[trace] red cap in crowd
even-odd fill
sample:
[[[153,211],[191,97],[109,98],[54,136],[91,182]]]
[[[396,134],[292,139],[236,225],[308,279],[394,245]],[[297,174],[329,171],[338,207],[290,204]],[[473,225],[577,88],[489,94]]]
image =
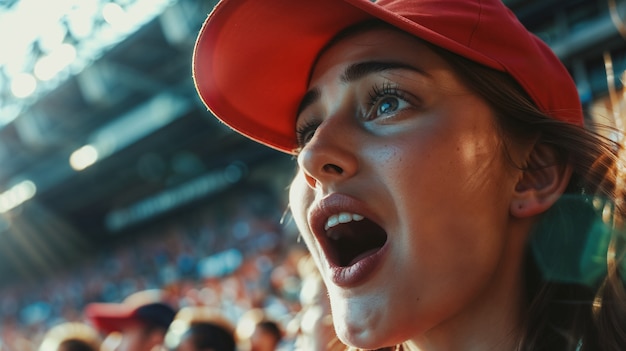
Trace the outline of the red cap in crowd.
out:
[[[166,301],[164,293],[159,290],[145,290],[130,295],[121,303],[92,303],[87,305],[85,311],[86,317],[93,323],[95,327],[104,332],[108,333],[116,331],[121,331],[125,328],[131,325],[138,324],[161,327],[167,329],[174,318],[176,314],[176,310]]]

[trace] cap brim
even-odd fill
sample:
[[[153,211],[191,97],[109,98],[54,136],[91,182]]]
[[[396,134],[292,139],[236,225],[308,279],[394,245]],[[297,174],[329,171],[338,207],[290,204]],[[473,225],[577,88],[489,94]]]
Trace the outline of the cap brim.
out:
[[[108,333],[116,331],[120,331],[124,328],[138,322],[133,314],[134,309],[123,304],[103,303],[91,303],[85,307],[85,315],[94,325],[98,329],[104,332]]]
[[[204,24],[197,40],[193,61],[193,73],[197,90],[201,98],[214,115],[235,130],[261,143],[284,152],[292,153],[296,147],[294,129],[297,106],[306,89],[309,71],[318,52],[338,30],[369,17],[366,13],[342,1],[310,1],[276,0],[272,1],[228,1],[219,3]]]

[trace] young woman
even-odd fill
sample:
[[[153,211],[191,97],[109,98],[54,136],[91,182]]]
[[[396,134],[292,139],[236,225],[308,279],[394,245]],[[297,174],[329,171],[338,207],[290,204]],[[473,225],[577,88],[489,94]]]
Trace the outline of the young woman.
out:
[[[564,67],[545,44],[527,31],[499,0],[402,0],[373,2],[366,0],[263,1],[225,0],[219,3],[201,30],[194,57],[194,76],[199,94],[212,113],[241,134],[296,157],[299,169],[290,189],[290,211],[328,287],[334,325],[341,342],[361,349],[449,350],[626,350],[626,299],[622,269],[624,249],[621,144],[586,128],[575,84]]]

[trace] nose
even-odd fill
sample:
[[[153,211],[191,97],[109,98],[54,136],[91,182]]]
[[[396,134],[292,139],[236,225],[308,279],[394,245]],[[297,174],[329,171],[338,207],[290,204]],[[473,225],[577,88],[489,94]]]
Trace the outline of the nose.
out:
[[[320,187],[325,188],[342,181],[348,179],[358,172],[358,158],[355,151],[357,150],[353,134],[354,130],[346,131],[345,126],[340,126],[334,123],[328,123],[330,119],[320,125],[312,138],[303,148],[298,156],[298,163],[304,174],[308,185],[312,188],[316,188]]]

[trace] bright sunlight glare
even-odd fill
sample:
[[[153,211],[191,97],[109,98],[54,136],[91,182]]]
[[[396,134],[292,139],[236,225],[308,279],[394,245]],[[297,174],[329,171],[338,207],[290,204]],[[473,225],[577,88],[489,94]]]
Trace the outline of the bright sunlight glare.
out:
[[[76,49],[70,44],[63,44],[54,51],[48,55],[41,58],[39,60],[35,65],[34,70],[35,76],[42,81],[50,80],[73,62],[76,57]]]
[[[35,90],[37,85],[37,81],[32,75],[25,73],[20,74],[16,75],[11,83],[11,92],[15,97],[22,98],[30,96]]]
[[[81,171],[97,162],[99,155],[98,150],[94,146],[90,145],[85,145],[72,153],[69,161],[72,168],[77,171]]]
[[[4,11],[0,11],[0,32],[8,35],[0,35],[0,81],[8,82],[7,86],[18,103],[26,104],[27,99],[39,93],[52,89],[64,80],[62,73],[77,74],[104,50],[118,42],[142,25],[162,12],[164,8],[176,0],[127,0],[122,3],[106,0],[56,0],[52,1],[30,0],[18,0],[14,6]],[[33,82],[33,76],[37,81]]]
[[[8,190],[0,194],[0,213],[5,213],[18,206],[30,199],[36,194],[36,187],[34,183],[30,180],[26,180],[19,183],[12,187]]]

